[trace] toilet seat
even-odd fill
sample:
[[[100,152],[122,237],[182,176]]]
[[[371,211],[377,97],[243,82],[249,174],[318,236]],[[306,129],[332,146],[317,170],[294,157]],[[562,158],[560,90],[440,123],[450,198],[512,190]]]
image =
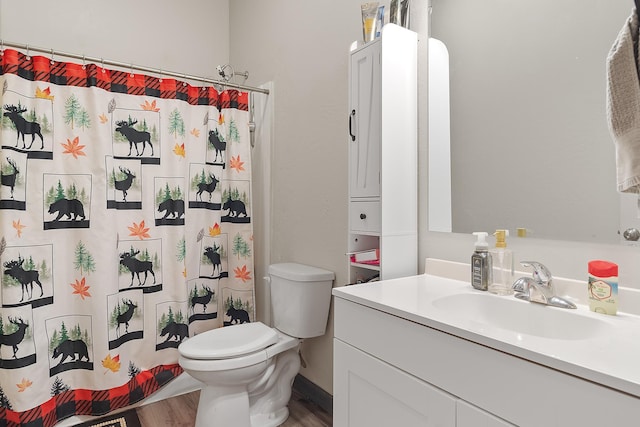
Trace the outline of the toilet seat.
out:
[[[275,330],[260,322],[253,322],[219,328],[207,331],[188,339],[179,346],[179,351],[182,356],[189,359],[204,360],[214,360],[234,358],[250,354],[262,350],[278,341],[278,334]]]

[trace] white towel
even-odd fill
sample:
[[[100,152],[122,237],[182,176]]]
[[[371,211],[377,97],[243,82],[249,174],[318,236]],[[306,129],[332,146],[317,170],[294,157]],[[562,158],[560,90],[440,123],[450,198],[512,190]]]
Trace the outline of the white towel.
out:
[[[607,57],[607,117],[610,132],[614,140],[616,150],[617,188],[619,192],[640,193],[640,81],[638,71],[639,64],[637,50],[638,41],[640,37],[637,13],[635,7],[618,35]]]

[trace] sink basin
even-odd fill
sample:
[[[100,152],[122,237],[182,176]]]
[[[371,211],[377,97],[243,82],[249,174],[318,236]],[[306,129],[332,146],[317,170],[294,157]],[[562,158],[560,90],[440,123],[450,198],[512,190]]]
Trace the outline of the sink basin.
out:
[[[582,315],[573,310],[561,309],[519,300],[513,297],[505,297],[482,293],[461,293],[437,298],[432,303],[434,307],[452,314],[458,314],[474,322],[518,333],[551,339],[574,340],[588,339],[598,335],[607,324],[599,319]]]

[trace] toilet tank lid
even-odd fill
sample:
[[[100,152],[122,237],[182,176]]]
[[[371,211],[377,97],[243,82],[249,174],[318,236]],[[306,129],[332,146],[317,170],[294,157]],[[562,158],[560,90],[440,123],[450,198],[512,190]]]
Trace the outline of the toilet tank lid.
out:
[[[295,263],[279,263],[270,265],[268,271],[270,275],[296,281],[320,281],[333,280],[335,276],[334,272],[317,267]]]
[[[228,326],[221,328],[206,331],[184,341],[179,347],[179,351],[182,356],[192,359],[222,359],[235,357],[251,353],[265,348],[277,342],[278,338],[277,332],[273,329],[260,322],[254,322]]]

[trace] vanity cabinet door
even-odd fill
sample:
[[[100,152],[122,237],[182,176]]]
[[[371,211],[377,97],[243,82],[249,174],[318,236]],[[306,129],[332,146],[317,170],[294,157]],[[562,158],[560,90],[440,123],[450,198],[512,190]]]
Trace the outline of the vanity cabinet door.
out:
[[[457,405],[457,420],[456,427],[503,427],[514,426],[513,424],[509,423],[462,400],[458,400]]]
[[[334,405],[333,422],[335,427],[407,426],[436,427],[456,427],[456,399],[440,390],[335,338],[334,340]]]

